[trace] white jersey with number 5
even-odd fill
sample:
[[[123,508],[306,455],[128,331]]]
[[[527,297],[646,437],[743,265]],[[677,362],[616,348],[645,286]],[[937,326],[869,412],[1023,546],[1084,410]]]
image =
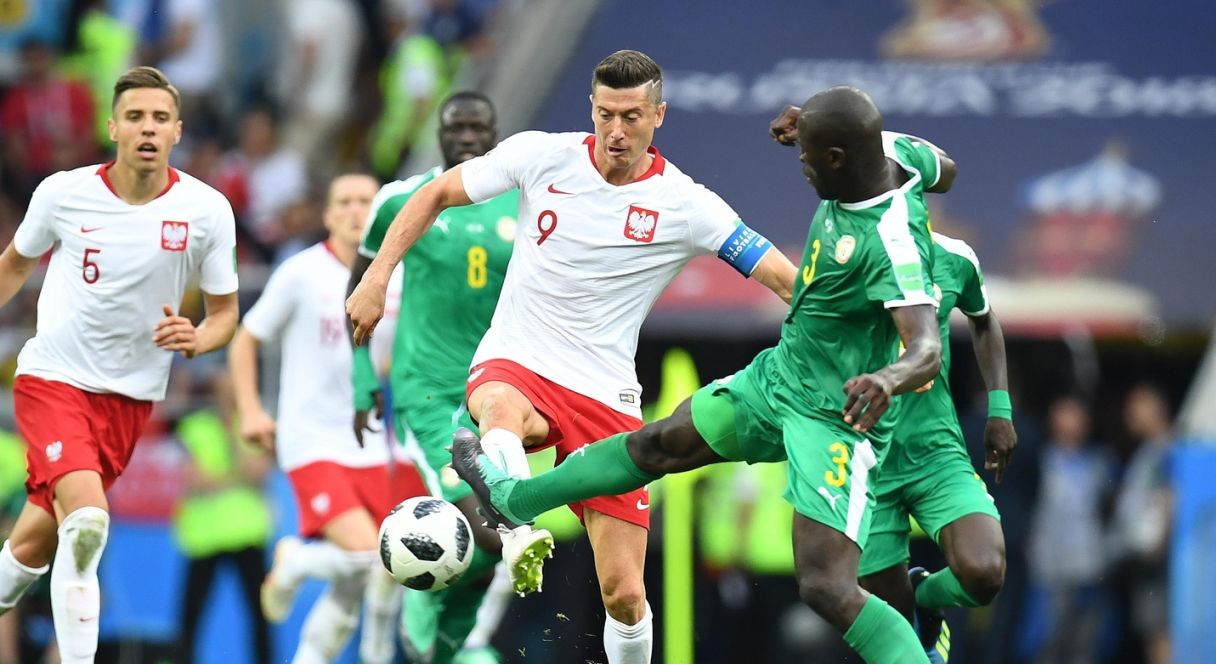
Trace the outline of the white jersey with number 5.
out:
[[[170,168],[168,187],[155,199],[143,205],[132,205],[117,197],[107,176],[108,163],[51,174],[38,186],[12,242],[17,252],[33,259],[53,249],[39,298],[36,334],[19,353],[16,373],[62,382],[92,393],[118,393],[139,400],[163,400],[173,353],[156,347],[153,341],[155,325],[164,317],[163,304],[177,311],[184,293],[196,273],[201,273],[202,291],[221,296],[237,291],[234,217],[228,201],[216,190],[187,174]]]
[[[383,436],[366,434],[364,447],[358,444],[352,429],[354,414],[351,376],[352,350],[346,325],[344,302],[350,271],[332,252],[327,243],[321,243],[304,250],[283,262],[270,277],[259,299],[243,318],[242,324],[259,342],[280,342],[280,375],[277,413],[276,452],[280,467],[286,472],[318,461],[330,461],[347,467],[360,468],[386,464],[389,459],[389,451]]]
[[[618,186],[607,183],[594,163],[594,136],[584,133],[549,133],[530,131],[514,135],[483,156],[462,164],[463,187],[475,204],[517,187],[520,191],[518,224],[512,257],[492,323],[473,358],[474,365],[496,358],[513,361],[556,383],[631,416],[640,417],[640,393],[634,363],[639,328],[660,294],[688,261],[698,255],[723,253],[740,228],[739,215],[714,193],[691,179],[652,148],[653,166],[634,182]]]

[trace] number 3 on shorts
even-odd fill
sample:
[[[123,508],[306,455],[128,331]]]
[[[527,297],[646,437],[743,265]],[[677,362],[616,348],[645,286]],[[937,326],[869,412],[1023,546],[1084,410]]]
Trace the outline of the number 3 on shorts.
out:
[[[825,471],[825,481],[831,486],[836,487],[840,487],[844,485],[846,481],[846,471],[849,460],[850,451],[847,445],[838,441],[833,443],[829,447],[829,452],[832,454],[831,459],[832,463],[836,465],[836,471]]]

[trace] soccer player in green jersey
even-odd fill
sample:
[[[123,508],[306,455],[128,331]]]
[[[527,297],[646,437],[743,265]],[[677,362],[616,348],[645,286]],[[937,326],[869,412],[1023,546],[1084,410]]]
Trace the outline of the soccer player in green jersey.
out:
[[[474,625],[500,556],[501,540],[494,531],[483,527],[471,491],[450,469],[449,444],[458,425],[473,426],[464,409],[465,383],[474,351],[491,321],[512,250],[519,191],[512,191],[480,204],[446,210],[404,261],[403,285],[389,377],[398,439],[413,450],[417,464],[432,493],[460,506],[474,527],[476,547],[472,565],[460,584],[439,593],[410,592],[405,604],[404,618],[413,659],[436,664],[452,661]],[[497,140],[495,110],[489,99],[478,92],[457,92],[440,106],[439,140],[446,167],[385,185],[375,197],[348,288],[348,297],[375,256],[392,221],[414,192],[445,170],[490,150]],[[382,408],[380,389],[366,344],[355,347],[354,373],[357,435],[361,437],[371,408]]]
[[[955,307],[968,316],[976,355],[989,392],[989,417],[985,431],[986,469],[995,470],[998,483],[1017,443],[1007,389],[1004,341],[999,324],[991,309],[978,260],[969,246],[961,241],[933,232],[933,277],[939,300],[938,317],[942,342],[942,368],[925,392],[904,396],[893,433],[893,445],[873,486],[877,501],[868,544],[858,564],[862,587],[885,599],[909,619],[918,618],[921,640],[931,661],[946,662],[949,652],[949,636],[942,623],[942,607],[974,607],[990,604],[1003,584],[1006,553],[997,508],[971,463],[953,404],[949,383],[949,315]],[[950,566],[931,575],[920,567],[908,572],[910,514],[943,551]]]
[[[931,247],[923,193],[946,191],[953,179],[954,165],[938,148],[918,139],[882,132],[882,116],[867,95],[853,88],[838,87],[814,95],[803,107],[796,126],[803,171],[823,200],[814,216],[790,308],[777,346],[761,352],[744,370],[703,387],[669,417],[630,434],[619,434],[589,445],[550,472],[525,480],[509,477],[483,453],[475,436],[455,436],[453,466],[473,487],[484,508],[519,524],[566,502],[627,491],[665,475],[724,461],[768,462],[789,460],[787,498],[794,506],[794,551],[799,592],[808,605],[844,633],[845,640],[869,663],[928,662],[911,624],[887,603],[861,589],[857,580],[858,560],[867,542],[873,502],[870,474],[888,452],[894,417],[883,417],[896,395],[915,390],[937,375],[941,362],[931,275]],[[897,354],[901,339],[907,352]]]

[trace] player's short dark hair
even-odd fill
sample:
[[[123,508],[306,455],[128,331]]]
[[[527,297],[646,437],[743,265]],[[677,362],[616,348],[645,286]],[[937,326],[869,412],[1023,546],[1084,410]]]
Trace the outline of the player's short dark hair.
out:
[[[651,84],[650,95],[655,105],[662,101],[662,70],[652,58],[642,52],[634,50],[620,50],[606,57],[595,67],[592,80],[592,94],[597,86],[601,85],[614,89],[626,89],[633,88],[646,84]]]
[[[439,109],[439,113],[441,118],[451,104],[462,101],[476,101],[485,103],[490,109],[492,117],[495,118],[497,113],[495,106],[489,97],[485,94],[479,91],[473,90],[463,90],[452,94],[443,101]]]
[[[118,99],[126,90],[146,88],[159,89],[167,91],[173,99],[176,108],[179,113],[181,108],[180,95],[178,91],[161,71],[151,66],[138,66],[130,69],[116,80],[112,101],[112,109],[116,107]]]

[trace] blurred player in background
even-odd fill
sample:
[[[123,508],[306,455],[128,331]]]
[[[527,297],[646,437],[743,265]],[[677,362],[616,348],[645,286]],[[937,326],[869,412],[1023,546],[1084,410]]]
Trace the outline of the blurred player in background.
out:
[[[392,268],[446,208],[481,202],[516,188],[520,190],[519,228],[503,292],[490,327],[478,348],[467,384],[468,409],[481,428],[485,449],[514,477],[530,475],[524,451],[556,446],[559,464],[592,440],[641,427],[640,394],[634,363],[639,328],[657,298],[684,265],[696,255],[716,254],[745,276],[752,276],[789,302],[795,267],[762,236],[748,228],[722,199],[681,172],[651,144],[664,116],[661,69],[648,55],[635,51],[618,51],[596,65],[590,89],[594,134],[525,132],[506,139],[490,153],[453,168],[418,190],[396,218],[377,256],[347,304],[359,343],[383,315],[385,285]],[[642,580],[649,521],[649,496],[641,485],[622,495],[592,498],[570,505],[587,527],[607,616],[604,640],[609,663],[624,664],[650,661],[653,623]],[[503,537],[503,555],[515,589],[522,594],[540,590],[542,562],[554,546],[549,532],[491,516]]]
[[[361,660],[374,664],[391,661],[394,654],[395,620],[400,596],[398,587],[381,567],[378,554],[379,523],[399,501],[423,492],[421,485],[390,476],[391,454],[385,440],[363,446],[351,432],[352,412],[350,390],[351,355],[342,308],[344,290],[363,226],[378,183],[367,175],[342,175],[331,182],[323,219],[330,238],[291,257],[272,274],[259,300],[246,315],[229,352],[242,438],[276,453],[280,467],[286,472],[297,497],[301,537],[323,539],[307,542],[290,535],[276,544],[273,566],[262,587],[262,610],[271,622],[281,622],[289,615],[299,584],[308,576],[331,582],[305,619],[294,663],[332,662],[342,651],[358,623],[360,606],[366,596],[369,609],[360,647]],[[262,343],[281,343],[281,367],[277,424],[263,408],[258,389],[258,352]]]
[[[971,248],[961,241],[933,232],[933,277],[939,300],[938,319],[942,344],[942,367],[926,392],[904,396],[892,434],[893,443],[872,488],[877,499],[868,542],[859,562],[860,585],[885,600],[919,626],[921,641],[931,661],[947,662],[950,648],[949,632],[943,621],[942,607],[979,607],[992,603],[1004,582],[1005,546],[996,506],[972,464],[953,404],[949,383],[949,319],[952,309],[960,309],[969,319],[976,356],[989,393],[989,417],[984,436],[987,457],[984,468],[996,471],[996,482],[1000,482],[1017,442],[1007,388],[1004,338],[989,303],[979,262]],[[949,567],[932,574],[920,567],[908,571],[910,515],[944,552]]]
[[[0,305],[7,303],[24,284],[45,252],[52,251],[39,300],[37,333],[20,352],[13,396],[18,428],[28,444],[28,500],[0,554],[0,614],[10,608],[55,559],[51,590],[56,635],[63,663],[92,662],[97,648],[100,601],[97,568],[110,530],[105,491],[123,472],[155,401],[164,398],[173,351],[189,357],[219,349],[231,338],[238,318],[234,220],[230,205],[221,194],[189,175],[168,167],[169,155],[182,134],[179,93],[159,70],[136,66],[116,81],[108,132],[117,145],[116,161],[53,174],[39,185],[13,241],[0,256]],[[175,313],[190,280],[200,273],[206,314],[199,326]]]
[[[867,95],[855,88],[837,87],[814,95],[801,110],[795,129],[804,174],[822,199],[812,221],[794,296],[777,346],[761,352],[746,369],[701,388],[669,417],[631,434],[620,434],[583,448],[556,469],[530,480],[514,477],[474,438],[457,436],[453,448],[454,466],[484,501],[487,510],[513,522],[524,522],[563,503],[632,490],[665,475],[725,461],[767,462],[790,461],[786,497],[795,509],[793,532],[796,573],[802,600],[844,634],[845,641],[868,663],[899,664],[929,661],[911,625],[885,601],[862,590],[857,581],[858,558],[866,546],[873,510],[871,476],[889,447],[894,416],[883,417],[895,395],[913,391],[937,375],[940,368],[940,344],[931,276],[932,252],[923,193],[949,190],[955,166],[939,149],[918,139],[882,131],[882,116]],[[898,355],[901,340],[908,351]]]
[[[404,631],[412,660],[440,664],[452,661],[477,623],[477,640],[469,650],[484,650],[506,607],[510,592],[487,596],[501,552],[501,542],[493,530],[484,526],[470,488],[450,470],[452,436],[458,426],[472,426],[464,406],[465,384],[473,354],[490,323],[510,260],[519,202],[518,190],[511,190],[477,205],[444,210],[403,263],[400,315],[394,338],[390,382],[398,440],[408,444],[431,493],[459,506],[473,525],[476,545],[470,568],[456,585],[440,592],[406,592]],[[377,254],[395,216],[418,189],[458,164],[488,152],[497,142],[496,114],[491,100],[477,92],[457,92],[440,105],[439,142],[446,167],[383,186],[375,198],[347,289],[352,292]],[[369,411],[384,405],[367,346],[357,346],[354,365],[356,435],[362,437]],[[485,620],[477,620],[484,597],[486,602]]]

